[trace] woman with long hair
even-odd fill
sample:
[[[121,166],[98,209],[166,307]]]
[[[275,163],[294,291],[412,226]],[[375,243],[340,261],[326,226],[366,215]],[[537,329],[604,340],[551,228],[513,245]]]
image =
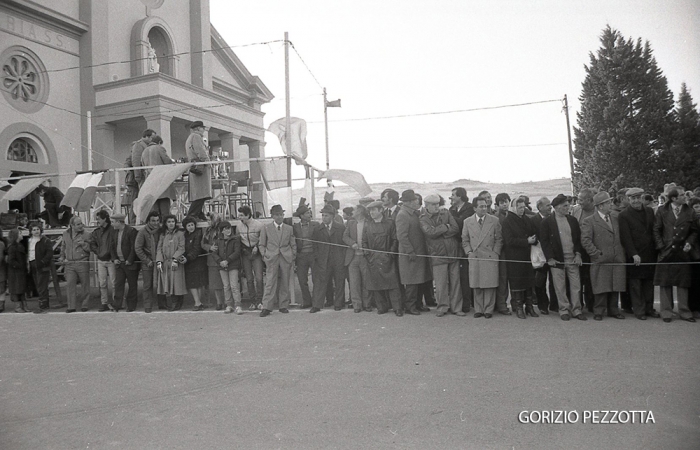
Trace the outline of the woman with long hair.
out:
[[[163,226],[157,249],[157,294],[166,295],[168,303],[168,310],[173,311],[181,309],[183,302],[183,297],[186,293],[185,272],[180,264],[180,257],[184,255],[185,251],[185,239],[183,230],[177,228],[177,218],[173,215],[167,215],[163,221]]]
[[[15,313],[28,313],[25,296],[28,275],[26,250],[22,242],[23,238],[19,228],[14,228],[9,231],[8,240],[7,256],[8,270],[8,281],[7,285],[9,292],[11,301],[16,303]]]
[[[180,257],[180,262],[184,265],[186,286],[193,298],[195,303],[193,311],[201,311],[205,309],[201,301],[201,295],[202,287],[206,285],[208,277],[205,253],[202,247],[203,231],[196,227],[196,220],[191,217],[186,217],[182,223],[185,230],[185,254]]]
[[[53,246],[50,240],[44,236],[42,227],[39,222],[33,222],[29,224],[30,236],[28,241],[27,256],[29,271],[36,287],[39,297],[39,308],[33,312],[37,314],[47,313],[49,309],[49,283],[51,276],[50,267],[53,256]]]
[[[502,229],[504,245],[504,257],[507,268],[507,276],[510,287],[513,306],[518,318],[525,319],[527,314],[533,317],[539,317],[534,310],[532,299],[532,293],[534,286],[535,273],[530,258],[531,247],[537,243],[536,230],[534,224],[525,214],[525,198],[515,198],[511,202],[507,215],[502,224]],[[525,303],[525,311],[522,310]]]
[[[201,247],[208,253],[206,260],[208,273],[209,303],[211,300],[213,291],[217,304],[216,309],[220,311],[224,308],[224,286],[219,271],[219,266],[212,256],[219,249],[216,243],[217,239],[221,237],[218,227],[222,220],[221,215],[212,211],[209,215],[209,226],[203,234]]]

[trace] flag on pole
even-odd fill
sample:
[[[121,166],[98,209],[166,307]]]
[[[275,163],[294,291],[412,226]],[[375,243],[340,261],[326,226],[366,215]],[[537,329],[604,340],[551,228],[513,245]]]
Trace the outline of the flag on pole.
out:
[[[303,164],[303,161],[307,158],[308,154],[306,139],[307,131],[307,126],[305,120],[300,118],[290,117],[291,135],[291,153],[287,148],[286,135],[286,118],[282,118],[275,121],[269,125],[268,130],[277,136],[279,140],[283,150],[286,155],[294,157],[297,164]]]
[[[83,173],[77,175],[71,183],[62,201],[60,206],[66,206],[74,209],[78,204],[83,193],[93,175],[92,173]]]
[[[272,190],[288,186],[287,175],[287,163],[286,159],[276,159],[272,160],[264,160],[259,162],[265,186],[267,190]]]
[[[74,208],[75,211],[81,212],[85,212],[90,210],[92,206],[96,196],[97,187],[102,180],[104,172],[101,172],[92,174],[77,204]]]
[[[7,192],[3,198],[3,200],[8,201],[16,201],[21,200],[31,193],[37,187],[51,177],[38,177],[36,178],[28,178],[22,179],[18,182]]]
[[[336,99],[338,100],[330,101],[326,101],[325,107],[341,107],[341,99]]]
[[[133,209],[137,219],[137,223],[143,223],[158,198],[171,186],[174,181],[194,164],[189,163],[182,164],[172,164],[158,166],[153,169],[140,189],[138,196],[133,202]]]
[[[351,187],[362,196],[366,196],[372,192],[372,190],[361,173],[355,171],[339,169],[331,169],[329,170],[319,172],[318,179],[325,178],[340,181]]]

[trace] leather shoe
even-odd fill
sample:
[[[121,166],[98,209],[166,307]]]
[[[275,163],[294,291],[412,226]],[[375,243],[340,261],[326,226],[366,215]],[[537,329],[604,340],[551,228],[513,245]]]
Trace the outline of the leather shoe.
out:
[[[77,311],[74,309],[68,309],[67,308],[66,313],[73,313]]]
[[[660,316],[660,314],[659,313],[655,311],[651,311],[651,312],[646,313],[646,317],[647,316],[654,318],[659,318]]]
[[[634,314],[633,310],[630,308],[625,308],[624,307],[623,312],[630,314]]]
[[[354,313],[358,313],[362,312],[362,309],[358,308],[355,308],[354,311]]]
[[[625,316],[623,314],[619,313],[614,315],[609,315],[609,317],[612,317],[618,319],[625,319]]]
[[[414,308],[410,308],[405,310],[405,313],[411,315],[418,315],[422,314],[416,309]]]
[[[385,309],[377,309],[377,314],[380,315],[385,314],[389,311]]]
[[[464,312],[462,311],[458,311],[454,313],[454,315],[462,317],[468,315]]]
[[[688,322],[695,323],[696,321],[696,319],[692,317],[688,317],[690,318],[683,318],[681,319]]]
[[[88,310],[88,308],[81,308],[81,312],[87,312]]]
[[[340,307],[334,307],[334,310],[336,311],[340,311],[343,309]]]
[[[509,310],[505,310],[503,311],[499,311],[499,314],[506,315],[512,315],[512,314]]]
[[[106,304],[102,304],[98,310],[100,312],[108,311],[109,309],[108,305]]]
[[[487,320],[488,319],[492,318],[493,315],[490,313],[485,313],[484,316]]]
[[[402,317],[404,315],[404,311],[400,310],[396,311],[395,310],[395,315],[398,317]]]
[[[479,312],[475,313],[474,313],[473,317],[475,318],[479,318],[484,316],[484,314]]]
[[[540,314],[544,315],[548,315],[549,313],[550,312],[546,309],[540,309]]]
[[[670,318],[665,318],[664,317],[663,322],[668,323],[672,322],[672,319]]]
[[[602,321],[603,319],[602,315],[598,314],[594,315],[594,320],[598,321]]]
[[[588,320],[586,316],[582,314],[580,314],[574,317],[579,320],[584,321]]]
[[[561,320],[565,321],[569,321],[570,320],[570,316],[568,314],[565,314],[561,315]]]
[[[311,313],[316,313],[322,310],[319,310],[321,309],[315,307],[311,307],[309,311]]]
[[[299,306],[299,309],[308,309],[311,307],[308,305],[303,305]]]
[[[636,318],[640,320],[647,320],[647,317],[644,315],[637,315]]]
[[[442,311],[438,311],[436,314],[437,317],[441,317],[445,316],[446,313]]]
[[[261,317],[265,317],[271,314],[271,311],[266,309],[261,310],[261,311],[259,315]]]
[[[419,312],[430,312],[430,308],[421,305],[416,308]]]
[[[150,308],[146,308],[145,311],[145,313],[151,313],[152,311],[152,309]]]
[[[289,313],[289,310],[286,308],[282,308],[278,310],[280,311],[278,312],[283,313]]]

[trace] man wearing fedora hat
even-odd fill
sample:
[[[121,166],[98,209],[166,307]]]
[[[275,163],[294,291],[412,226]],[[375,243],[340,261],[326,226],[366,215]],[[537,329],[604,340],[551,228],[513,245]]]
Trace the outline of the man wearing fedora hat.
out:
[[[399,253],[398,262],[400,278],[405,287],[404,313],[414,315],[421,315],[418,306],[419,299],[418,297],[420,285],[432,280],[432,276],[425,237],[420,226],[419,211],[420,205],[419,200],[414,191],[410,189],[404,191],[401,197],[402,205],[396,217],[396,232],[399,245]]]
[[[312,272],[314,284],[311,313],[316,313],[323,308],[330,282],[334,285],[333,298],[334,310],[339,311],[345,306],[345,270],[344,261],[346,245],[343,241],[344,226],[335,220],[337,210],[328,202],[321,211],[322,217],[322,224],[312,233],[314,261]]]
[[[618,217],[622,244],[625,250],[627,262],[635,264],[627,267],[627,275],[633,313],[639,319],[644,321],[648,317],[659,317],[658,313],[654,311],[653,305],[654,297],[654,290],[653,281],[657,256],[653,235],[654,213],[651,208],[644,206],[642,198],[644,190],[640,188],[630,188],[626,193],[629,200],[629,206],[624,210],[620,212]]]
[[[541,221],[539,237],[543,252],[550,267],[559,305],[560,318],[565,321],[569,321],[572,316],[580,320],[588,320],[582,313],[580,296],[581,288],[579,269],[582,263],[582,254],[584,250],[581,244],[581,231],[577,220],[569,215],[570,203],[566,195],[559,194],[551,202],[555,212]],[[569,284],[570,298],[567,292],[567,279]]]
[[[262,228],[259,241],[259,249],[267,268],[263,301],[263,307],[259,317],[266,317],[271,313],[276,303],[278,304],[280,313],[288,313],[289,297],[289,284],[290,276],[297,249],[291,226],[284,223],[284,211],[281,205],[273,205],[270,211],[273,221]]]
[[[304,309],[312,307],[312,295],[308,285],[309,271],[313,272],[314,254],[314,247],[312,239],[314,232],[321,225],[317,222],[312,220],[312,212],[304,197],[302,197],[296,210],[293,215],[300,218],[300,222],[293,224],[293,233],[296,241],[297,253],[295,262],[297,278],[299,283],[302,296],[300,308]]]
[[[620,319],[626,318],[620,312],[618,306],[618,293],[626,291],[626,277],[625,256],[621,241],[618,218],[611,214],[612,208],[612,199],[608,193],[603,191],[594,195],[594,204],[597,213],[584,219],[581,228],[581,241],[582,245],[590,257],[592,265],[590,270],[593,293],[595,298],[594,309],[594,320],[601,321],[606,308],[608,316]]]
[[[204,204],[207,200],[212,198],[212,190],[210,169],[210,165],[200,165],[190,170],[188,178],[189,195],[190,207],[188,211],[188,215],[206,221],[206,217],[203,213],[203,208]],[[209,158],[207,146],[204,141],[205,128],[202,121],[195,121],[190,126],[190,134],[186,142],[186,153],[187,157],[190,162],[205,162],[210,160]]]

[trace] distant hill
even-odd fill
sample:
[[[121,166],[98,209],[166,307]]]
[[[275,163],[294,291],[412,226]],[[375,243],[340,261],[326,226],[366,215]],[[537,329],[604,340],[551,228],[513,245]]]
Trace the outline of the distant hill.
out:
[[[569,178],[557,179],[516,183],[490,183],[472,180],[462,179],[451,182],[427,183],[406,182],[388,183],[379,183],[369,184],[373,191],[369,196],[377,200],[384,189],[391,188],[400,193],[405,190],[412,189],[424,196],[435,193],[443,196],[448,204],[452,189],[456,187],[464,187],[467,191],[470,200],[484,190],[489,191],[494,198],[497,193],[506,192],[511,196],[524,194],[529,196],[533,204],[540,197],[547,195],[550,199],[560,193],[571,194],[571,183]],[[341,207],[356,205],[360,197],[350,186],[336,186],[334,198],[340,201]],[[323,196],[327,189],[325,184],[316,187],[316,200],[317,212],[323,205]],[[303,192],[301,188],[294,190],[295,205]]]

